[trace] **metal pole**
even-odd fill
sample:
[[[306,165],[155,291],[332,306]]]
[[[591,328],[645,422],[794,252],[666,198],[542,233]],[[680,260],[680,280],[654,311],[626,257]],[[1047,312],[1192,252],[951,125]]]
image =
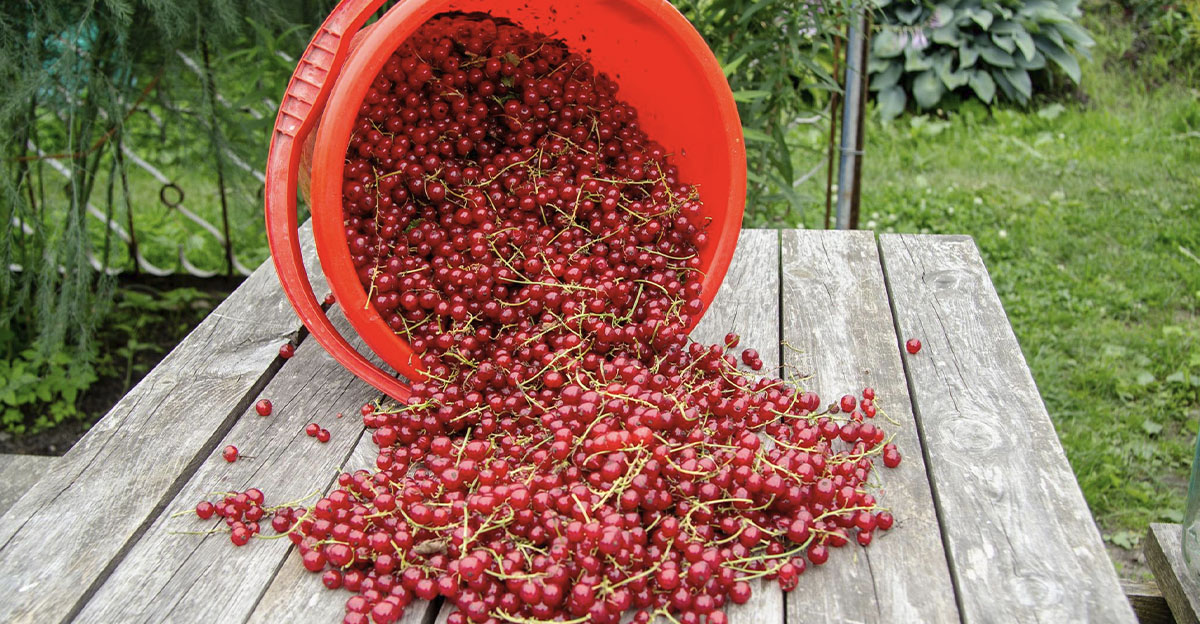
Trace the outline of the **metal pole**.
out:
[[[836,215],[836,229],[847,229],[851,228],[851,212],[852,194],[855,183],[855,161],[858,155],[859,133],[860,128],[858,122],[862,107],[863,30],[864,20],[861,9],[854,14],[850,27],[846,53],[845,80],[838,179],[838,189]]]

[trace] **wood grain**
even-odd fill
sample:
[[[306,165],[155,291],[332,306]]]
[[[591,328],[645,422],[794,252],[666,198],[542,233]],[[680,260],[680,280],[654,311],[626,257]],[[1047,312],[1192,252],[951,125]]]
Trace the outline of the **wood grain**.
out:
[[[1176,621],[1180,624],[1197,624],[1200,620],[1200,580],[1186,569],[1181,550],[1182,525],[1154,523],[1149,527],[1148,534],[1143,546],[1147,561]]]
[[[2,515],[34,485],[50,467],[56,458],[55,457],[17,454],[0,454],[0,515]]]
[[[780,265],[779,232],[774,230],[742,230],[731,266],[710,308],[691,335],[692,339],[705,344],[720,344],[728,332],[738,333],[741,339],[738,349],[755,348],[764,362],[763,373],[778,377],[781,364],[780,343],[779,271]],[[784,596],[776,581],[759,579],[752,582],[752,598],[744,605],[729,605],[726,610],[730,624],[784,624]]]
[[[764,372],[779,364],[778,233],[773,230],[742,230],[729,270],[710,307],[691,335],[692,339],[707,344],[720,343],[728,332],[739,333],[741,340],[738,349],[756,348],[766,366]],[[746,605],[728,607],[729,621],[736,624],[783,624],[783,596],[777,584],[756,580],[753,598]],[[443,605],[435,620],[436,624],[443,624],[455,608],[448,603]]]
[[[1133,609],[1138,620],[1139,624],[1176,624],[1176,621],[1165,598],[1157,585],[1153,583],[1137,583],[1121,579],[1121,585],[1122,591]]]
[[[853,545],[832,551],[828,564],[811,567],[800,579],[799,587],[787,596],[788,621],[895,622],[951,622],[960,619],[928,479],[926,473],[873,235],[868,232],[834,232],[784,231],[782,237],[783,338],[785,342],[784,360],[806,389],[817,392],[825,405],[870,386],[876,390],[878,404],[897,425],[877,416],[878,424],[891,433],[904,458],[897,469],[878,468],[879,503],[891,509],[897,522],[890,531],[877,533],[871,547],[863,549]]]
[[[987,622],[1130,622],[1135,621],[1009,323],[973,241],[968,237],[885,235],[879,241],[900,338],[917,337],[924,343],[919,354],[904,357],[964,620]]]
[[[201,521],[189,512],[200,500],[213,499],[207,493],[261,488],[269,505],[293,501],[327,490],[363,434],[359,407],[379,393],[345,369],[313,341],[305,342],[259,394],[273,401],[274,411],[269,417],[258,416],[252,406],[244,411],[238,421],[84,607],[76,621],[84,622],[183,620],[221,622],[239,621],[248,616],[293,545],[286,539],[253,540],[246,547],[234,548],[221,520]],[[332,432],[330,442],[323,444],[305,434],[304,427],[313,421]],[[230,464],[219,453],[227,443],[237,446],[243,457]],[[339,312],[330,315],[339,331],[350,336],[350,326]],[[221,531],[210,535],[182,535],[178,532],[214,529]],[[361,348],[361,341],[353,336],[351,344]],[[269,524],[269,515],[260,524]],[[180,511],[183,517],[170,517]]]
[[[281,365],[277,348],[302,327],[283,295],[271,262],[267,262],[253,273],[233,295],[220,305],[63,457],[0,520],[0,609],[0,621],[59,622],[72,616],[209,454]],[[303,228],[304,256],[315,263],[310,228]]]

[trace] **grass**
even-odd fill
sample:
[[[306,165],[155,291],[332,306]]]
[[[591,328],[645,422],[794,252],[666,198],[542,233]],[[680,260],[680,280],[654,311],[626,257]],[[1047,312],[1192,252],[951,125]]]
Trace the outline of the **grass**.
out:
[[[1175,83],[1150,89],[1119,60],[1124,32],[1091,24],[1102,41],[1095,63],[1085,66],[1082,88],[1087,97],[1024,111],[967,105],[952,113],[906,117],[890,124],[868,122],[861,227],[885,231],[971,234],[975,237],[1088,503],[1110,544],[1132,548],[1150,521],[1180,522],[1200,413],[1200,92]],[[807,227],[822,227],[823,206],[801,219]]]

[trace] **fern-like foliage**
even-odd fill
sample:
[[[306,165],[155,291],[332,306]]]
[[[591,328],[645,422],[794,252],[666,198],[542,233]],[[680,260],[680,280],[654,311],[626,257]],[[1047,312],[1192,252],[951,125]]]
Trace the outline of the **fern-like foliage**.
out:
[[[221,116],[212,109],[212,80],[203,81],[185,67],[186,59],[217,57],[258,37],[256,27],[283,33],[292,22],[313,22],[330,7],[283,0],[20,0],[7,3],[0,13],[0,147],[0,308],[0,360],[10,372],[20,370],[0,386],[0,427],[14,431],[45,418],[35,405],[65,401],[50,420],[57,421],[72,414],[75,394],[94,380],[92,335],[110,306],[114,282],[107,269],[129,263],[124,251],[107,228],[96,234],[97,212],[112,215],[115,206],[128,201],[128,190],[121,187],[126,162],[119,156],[128,121],[138,108],[153,104],[160,113],[183,125],[208,124],[208,152],[220,155],[229,142]],[[42,389],[9,386],[28,377],[45,381]]]

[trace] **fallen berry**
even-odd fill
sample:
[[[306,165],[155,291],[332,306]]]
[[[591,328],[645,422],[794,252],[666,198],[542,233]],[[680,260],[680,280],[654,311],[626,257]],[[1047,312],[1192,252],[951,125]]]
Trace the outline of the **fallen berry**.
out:
[[[259,416],[267,416],[271,414],[273,409],[272,403],[267,399],[261,399],[255,404],[255,409]]]

